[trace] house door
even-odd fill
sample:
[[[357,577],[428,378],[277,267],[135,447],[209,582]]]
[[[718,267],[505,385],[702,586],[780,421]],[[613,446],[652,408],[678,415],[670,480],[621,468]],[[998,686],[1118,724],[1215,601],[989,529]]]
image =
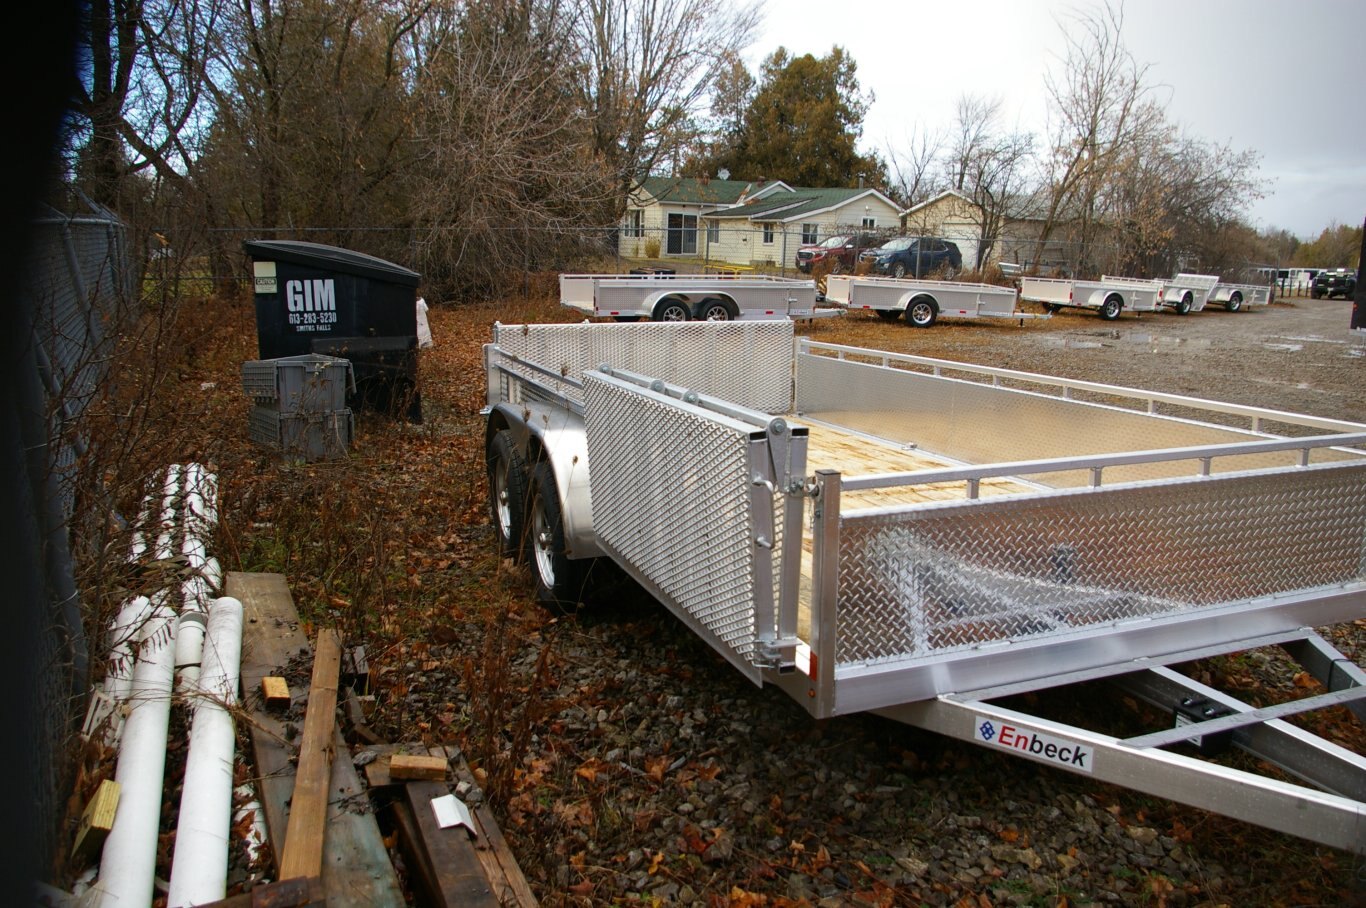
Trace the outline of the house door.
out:
[[[669,213],[667,223],[667,240],[666,253],[672,255],[695,255],[697,251],[697,216],[677,213]]]

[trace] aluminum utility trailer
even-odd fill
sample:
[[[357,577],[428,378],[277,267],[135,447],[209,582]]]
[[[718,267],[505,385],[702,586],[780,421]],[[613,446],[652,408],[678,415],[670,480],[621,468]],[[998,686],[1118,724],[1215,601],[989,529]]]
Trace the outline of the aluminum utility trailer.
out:
[[[838,315],[841,311],[833,308],[817,309],[817,289],[815,280],[797,280],[766,276],[695,275],[688,274],[670,275],[564,274],[560,276],[560,304],[591,316],[610,317],[620,321],[654,320],[675,322],[692,320],[715,321],[754,319],[809,318],[823,315]]]
[[[1179,273],[1171,279],[1162,283],[1161,305],[1173,309],[1179,315],[1202,311],[1212,295],[1220,279],[1218,275],[1207,275],[1188,273]]]
[[[884,319],[893,320],[904,316],[907,323],[917,327],[931,327],[939,317],[962,318],[1006,318],[1019,320],[1045,318],[1050,315],[1020,312],[1017,306],[1018,291],[1014,288],[980,283],[944,281],[924,279],[900,279],[865,276],[832,275],[827,278],[826,299],[849,309],[873,310]]]
[[[1361,854],[1366,853],[1366,758],[1287,722],[1294,713],[1340,704],[1366,719],[1366,672],[1310,629],[1366,617],[1366,425],[798,339],[790,322],[750,323],[498,325],[485,351],[488,385],[486,428],[492,511],[504,554],[529,559],[542,601],[576,600],[585,565],[598,556],[612,559],[753,683],[781,688],[816,718],[872,712],[1109,783],[1119,784]],[[1255,708],[1175,670],[1183,662],[1272,645],[1281,647],[1322,683],[1321,692],[1289,704]],[[1142,722],[1137,710],[1113,709],[1101,731],[1029,714],[1011,695],[1106,678],[1156,707],[1157,722]],[[1186,742],[1211,751],[1225,740],[1296,777],[1293,782],[1237,767]]]
[[[1133,312],[1154,312],[1159,310],[1162,286],[1160,282],[1138,279],[1106,276],[1099,281],[1089,281],[1025,276],[1020,279],[1021,301],[1041,303],[1050,313],[1066,306],[1095,309],[1103,320],[1115,320],[1125,310]]]
[[[1238,312],[1245,307],[1264,306],[1269,305],[1271,296],[1271,287],[1267,285],[1232,283],[1219,282],[1213,289],[1206,304],[1222,304],[1228,312]]]

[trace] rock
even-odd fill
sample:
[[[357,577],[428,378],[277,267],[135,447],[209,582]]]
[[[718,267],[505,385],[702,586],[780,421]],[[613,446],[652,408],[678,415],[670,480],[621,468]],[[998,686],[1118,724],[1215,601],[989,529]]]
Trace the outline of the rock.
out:
[[[1159,835],[1158,830],[1148,827],[1129,826],[1127,830],[1129,837],[1139,843],[1146,846],[1156,841]]]

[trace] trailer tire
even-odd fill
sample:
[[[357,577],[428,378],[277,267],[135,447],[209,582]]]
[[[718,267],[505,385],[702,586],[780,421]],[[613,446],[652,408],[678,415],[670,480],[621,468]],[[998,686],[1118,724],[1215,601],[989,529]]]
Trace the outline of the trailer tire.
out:
[[[882,320],[893,321],[900,317],[901,312],[897,310],[879,309],[875,309],[874,311]]]
[[[519,560],[524,548],[526,522],[528,474],[524,460],[518,451],[511,431],[504,429],[496,432],[489,443],[486,455],[491,520],[496,534],[501,557],[509,557]]]
[[[1238,312],[1242,307],[1242,294],[1234,292],[1224,306],[1228,312]]]
[[[1123,305],[1123,300],[1118,294],[1112,294],[1105,299],[1099,311],[1099,315],[1103,320],[1110,321],[1117,319],[1122,311]]]
[[[532,469],[529,493],[529,530],[526,541],[526,554],[536,585],[537,602],[550,607],[574,607],[578,602],[586,573],[585,562],[568,558],[562,510],[553,469],[548,462],[541,461]]]
[[[732,321],[738,316],[738,312],[732,303],[726,300],[717,298],[709,298],[703,300],[698,307],[698,319],[705,321]]]
[[[666,298],[657,304],[653,312],[653,320],[660,322],[681,322],[688,321],[691,317],[687,305],[682,301],[671,298]]]
[[[1189,293],[1185,293],[1175,306],[1175,310],[1178,315],[1187,315],[1191,310],[1193,303],[1193,296]]]
[[[925,297],[917,297],[910,302],[905,311],[905,318],[910,325],[920,328],[928,328],[934,325],[937,318],[937,307],[932,299]]]

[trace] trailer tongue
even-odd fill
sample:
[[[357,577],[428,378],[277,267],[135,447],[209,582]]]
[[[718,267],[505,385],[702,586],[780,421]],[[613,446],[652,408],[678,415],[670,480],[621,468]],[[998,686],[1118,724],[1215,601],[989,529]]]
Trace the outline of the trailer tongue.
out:
[[[581,565],[608,556],[754,683],[779,686],[817,718],[871,711],[968,741],[1366,854],[1366,758],[1290,725],[1293,713],[1338,704],[1366,716],[1366,674],[1310,629],[1366,617],[1366,425],[796,339],[790,322],[497,326],[485,352],[488,377],[487,435],[494,517],[512,555],[530,559],[542,599],[575,600]],[[1174,671],[1183,662],[1270,645],[1281,647],[1321,682],[1323,692],[1290,705],[1255,708]],[[1102,733],[1023,712],[1004,702],[1013,695],[1097,679],[1112,679],[1170,719],[1161,727]],[[1295,783],[1230,767],[1214,753],[1227,744],[1248,751],[1300,780]]]

